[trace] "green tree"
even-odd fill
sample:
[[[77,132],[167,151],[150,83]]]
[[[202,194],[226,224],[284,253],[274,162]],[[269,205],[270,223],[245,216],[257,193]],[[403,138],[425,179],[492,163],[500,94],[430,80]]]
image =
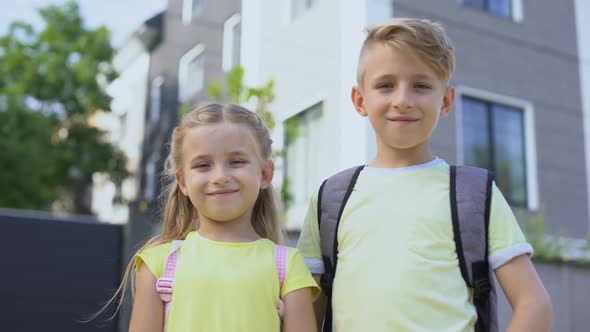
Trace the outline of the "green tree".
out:
[[[244,76],[244,68],[239,65],[232,68],[228,73],[226,77],[225,86],[223,86],[219,83],[215,82],[210,83],[208,92],[210,98],[217,101],[226,100],[236,104],[244,104],[254,100],[255,104],[255,111],[261,118],[271,131],[275,128],[275,120],[273,114],[270,109],[270,106],[274,100],[275,96],[274,91],[274,81],[270,80],[261,87],[249,87],[245,85],[243,80]]]
[[[36,209],[49,209],[56,200],[68,211],[78,213],[90,213],[87,191],[92,181],[92,175],[97,172],[105,172],[119,186],[127,175],[125,158],[122,152],[109,143],[104,132],[90,125],[89,118],[98,110],[108,111],[111,99],[103,88],[117,76],[111,62],[114,52],[110,44],[109,31],[104,27],[89,29],[85,27],[77,5],[73,0],[65,4],[38,9],[44,25],[38,32],[29,24],[22,22],[12,22],[6,35],[0,37],[0,152],[0,167],[4,170],[0,174],[0,206],[5,207]]]

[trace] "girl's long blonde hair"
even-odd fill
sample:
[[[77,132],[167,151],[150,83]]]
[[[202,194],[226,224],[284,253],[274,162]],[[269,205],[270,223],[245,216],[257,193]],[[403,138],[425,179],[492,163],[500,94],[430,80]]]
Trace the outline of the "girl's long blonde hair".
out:
[[[262,160],[270,160],[272,155],[272,143],[269,130],[257,114],[243,107],[232,104],[209,104],[197,108],[184,116],[180,123],[173,131],[170,143],[170,152],[166,160],[163,174],[167,184],[161,195],[162,202],[165,202],[163,209],[163,222],[160,234],[152,238],[135,253],[126,267],[122,282],[113,297],[96,316],[103,312],[112,302],[119,298],[123,299],[125,295],[128,281],[131,280],[132,292],[135,288],[134,284],[137,272],[134,262],[137,255],[147,249],[158,245],[176,240],[184,240],[189,233],[196,230],[199,224],[198,212],[187,196],[183,194],[176,179],[176,172],[181,170],[183,160],[181,154],[183,141],[188,131],[201,126],[226,122],[242,125],[250,129],[256,139]],[[283,236],[282,225],[279,218],[279,202],[272,185],[261,190],[253,208],[251,223],[259,236],[269,239],[278,244],[283,242]],[[122,301],[117,306],[118,311]]]

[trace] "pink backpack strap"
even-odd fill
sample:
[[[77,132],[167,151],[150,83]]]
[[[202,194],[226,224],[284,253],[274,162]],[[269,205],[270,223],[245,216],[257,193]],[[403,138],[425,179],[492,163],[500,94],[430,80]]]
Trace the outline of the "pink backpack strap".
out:
[[[172,298],[174,285],[174,279],[178,258],[178,253],[181,246],[183,242],[182,240],[173,240],[172,243],[172,247],[170,252],[167,258],[162,277],[159,278],[156,283],[156,289],[160,297],[164,303],[164,331],[166,330],[167,320],[169,310]]]
[[[275,245],[275,262],[277,269],[279,280],[279,293],[281,292],[287,272],[288,247],[280,245]],[[279,300],[279,314],[282,319],[284,312],[284,303],[280,297]]]

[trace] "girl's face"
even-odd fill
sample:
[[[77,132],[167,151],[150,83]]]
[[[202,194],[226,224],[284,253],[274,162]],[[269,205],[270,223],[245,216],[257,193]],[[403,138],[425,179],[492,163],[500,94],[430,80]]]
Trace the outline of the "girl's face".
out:
[[[250,222],[253,207],[259,194],[260,190],[267,188],[271,183],[274,172],[274,163],[270,160],[262,160],[256,139],[250,129],[243,125],[221,122],[223,123],[206,125],[187,130],[181,149],[182,159],[181,170],[176,173],[177,180],[184,195],[188,196],[193,205],[197,208],[201,222],[205,220],[224,222],[239,220]]]

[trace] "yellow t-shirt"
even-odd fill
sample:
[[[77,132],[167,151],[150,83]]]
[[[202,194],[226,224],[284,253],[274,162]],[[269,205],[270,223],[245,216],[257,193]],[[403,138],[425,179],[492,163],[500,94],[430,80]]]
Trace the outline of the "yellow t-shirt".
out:
[[[319,293],[319,289],[298,251],[292,248],[288,250],[287,271],[282,289],[279,290],[279,280],[274,257],[275,245],[272,241],[265,239],[243,243],[232,243],[212,241],[201,236],[196,232],[191,232],[180,247],[175,278],[175,285],[168,319],[167,332],[205,331],[210,332],[243,331],[278,332],[280,328],[280,319],[278,315],[279,291],[282,297],[295,290],[307,287],[312,287],[314,299]],[[171,249],[171,242],[144,250],[136,259],[136,267],[144,262],[156,278],[162,277],[165,262]]]
[[[337,270],[333,291],[333,327],[335,332],[355,332],[360,331],[383,332],[387,331],[438,332],[473,331],[476,318],[475,308],[471,302],[471,295],[461,275],[453,235],[449,193],[449,165],[438,158],[426,164],[398,169],[365,168],[361,173],[343,212],[338,232],[339,253]],[[490,217],[490,263],[494,269],[519,255],[532,252],[532,247],[527,243],[509,206],[494,184],[492,194]],[[323,274],[317,216],[317,195],[311,202],[298,246],[313,274]]]

